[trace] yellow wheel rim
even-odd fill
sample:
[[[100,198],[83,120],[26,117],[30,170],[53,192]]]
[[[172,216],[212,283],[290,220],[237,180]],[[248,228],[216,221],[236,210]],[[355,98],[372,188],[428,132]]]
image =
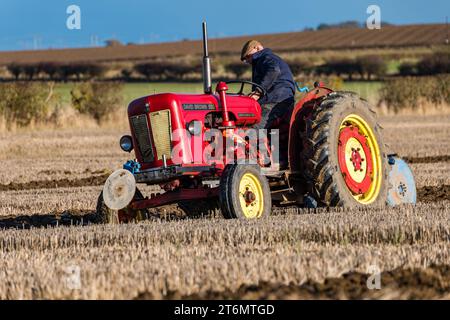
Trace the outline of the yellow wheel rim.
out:
[[[360,116],[355,114],[350,114],[341,122],[338,146],[338,153],[340,157],[340,168],[349,190],[357,202],[367,205],[375,201],[379,194],[382,183],[382,159],[378,142],[372,129],[368,123]],[[369,186],[359,192],[355,191],[359,185]],[[354,131],[354,136],[347,136],[350,131]],[[352,184],[348,183],[350,180]]]
[[[239,198],[241,207],[245,217],[249,219],[261,217],[263,213],[264,207],[264,199],[263,190],[260,181],[257,176],[251,173],[247,173],[243,175],[239,184]]]

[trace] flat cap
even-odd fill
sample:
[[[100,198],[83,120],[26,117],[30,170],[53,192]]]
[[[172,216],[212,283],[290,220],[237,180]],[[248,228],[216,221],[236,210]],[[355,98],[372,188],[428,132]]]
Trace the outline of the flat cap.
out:
[[[241,61],[244,61],[245,57],[248,55],[251,50],[259,46],[261,46],[261,44],[259,41],[255,40],[248,40],[244,45],[241,52]]]

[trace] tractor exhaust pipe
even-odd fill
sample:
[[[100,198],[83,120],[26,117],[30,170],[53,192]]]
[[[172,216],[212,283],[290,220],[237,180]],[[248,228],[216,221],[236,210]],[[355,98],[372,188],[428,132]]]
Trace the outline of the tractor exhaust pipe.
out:
[[[209,59],[208,50],[207,28],[206,22],[202,22],[203,34],[203,54],[204,52],[203,59],[203,79],[204,93],[207,94],[211,94],[212,92],[211,70],[210,57]]]

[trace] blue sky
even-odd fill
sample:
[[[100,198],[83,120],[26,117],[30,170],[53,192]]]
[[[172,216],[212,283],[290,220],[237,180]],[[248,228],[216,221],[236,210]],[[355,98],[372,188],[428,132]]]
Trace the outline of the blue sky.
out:
[[[210,37],[217,37],[295,31],[310,27],[315,27],[321,23],[335,23],[347,20],[357,20],[363,22],[367,19],[366,8],[373,3],[380,6],[382,20],[397,24],[430,23],[443,23],[450,14],[450,0],[324,0],[318,1],[286,0],[237,0],[215,1],[192,0],[55,0],[0,0],[0,50],[14,50],[77,47],[90,46],[96,42],[102,46],[105,39],[116,38],[125,43],[131,42],[140,43],[197,39],[201,36],[201,20],[208,19]],[[66,8],[73,3],[81,8],[81,30],[69,30],[65,27],[68,16]]]

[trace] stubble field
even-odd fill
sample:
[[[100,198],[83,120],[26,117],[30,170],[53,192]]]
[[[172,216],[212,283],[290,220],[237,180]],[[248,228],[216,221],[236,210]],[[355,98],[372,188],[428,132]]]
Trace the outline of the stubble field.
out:
[[[450,298],[450,115],[440,116],[398,116],[381,118],[385,139],[390,149],[409,161],[414,172],[419,193],[418,205],[384,209],[344,211],[338,209],[310,211],[296,208],[274,208],[272,218],[256,221],[227,221],[218,216],[185,219],[174,206],[159,208],[159,216],[141,223],[115,226],[94,224],[93,213],[98,195],[107,176],[131,157],[120,150],[117,139],[127,131],[108,129],[98,129],[0,133],[0,267],[0,299],[81,298],[85,299],[216,298]],[[381,273],[381,290],[369,290],[366,281],[377,268]]]

